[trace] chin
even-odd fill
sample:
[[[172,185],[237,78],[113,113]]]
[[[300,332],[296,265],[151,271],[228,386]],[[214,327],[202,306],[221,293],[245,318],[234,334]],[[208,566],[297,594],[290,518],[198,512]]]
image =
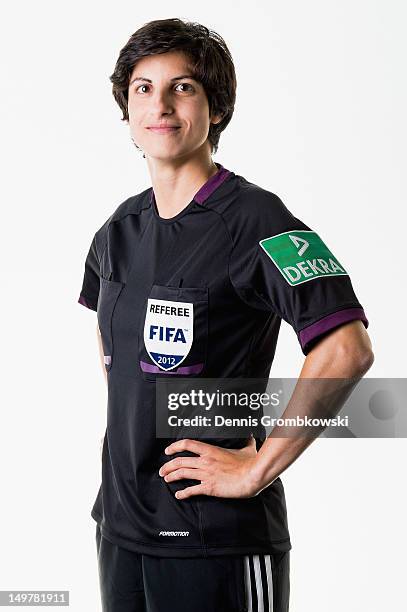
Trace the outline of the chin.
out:
[[[195,149],[187,149],[178,147],[170,148],[164,151],[162,147],[158,150],[152,150],[144,149],[145,156],[151,159],[155,159],[163,161],[171,161],[178,158],[187,157],[193,154]]]

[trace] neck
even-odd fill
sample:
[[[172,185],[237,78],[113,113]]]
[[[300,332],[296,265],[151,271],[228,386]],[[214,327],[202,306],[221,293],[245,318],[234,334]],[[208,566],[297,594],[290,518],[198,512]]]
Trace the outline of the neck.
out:
[[[217,167],[209,154],[191,156],[186,159],[163,160],[151,159],[147,158],[157,209],[161,218],[170,218],[176,215],[180,212],[190,203],[194,196],[206,181],[218,171]]]

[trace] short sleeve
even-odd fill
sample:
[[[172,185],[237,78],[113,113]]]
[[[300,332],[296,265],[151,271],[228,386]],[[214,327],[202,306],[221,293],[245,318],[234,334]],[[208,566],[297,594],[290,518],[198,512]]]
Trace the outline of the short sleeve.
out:
[[[78,301],[81,304],[92,310],[96,311],[99,293],[100,279],[100,266],[97,249],[96,234],[93,239],[85,261],[85,266],[82,287]]]
[[[259,215],[254,211],[258,218],[252,218],[237,232],[229,264],[230,279],[236,291],[246,303],[254,308],[273,311],[292,326],[296,333],[304,355],[328,332],[347,322],[360,319],[367,329],[369,324],[362,306],[356,297],[349,275],[341,261],[333,254],[319,235],[303,222],[291,214],[278,197],[271,194],[275,198]]]

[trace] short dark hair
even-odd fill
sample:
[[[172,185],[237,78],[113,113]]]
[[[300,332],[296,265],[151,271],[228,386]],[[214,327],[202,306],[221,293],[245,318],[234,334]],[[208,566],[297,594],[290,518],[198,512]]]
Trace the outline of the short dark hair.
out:
[[[128,90],[130,77],[137,61],[143,57],[176,50],[184,52],[192,63],[190,67],[192,75],[203,87],[207,96],[210,114],[218,114],[223,117],[218,124],[211,124],[209,129],[208,138],[212,148],[212,153],[216,153],[221,132],[226,128],[233,115],[236,95],[236,77],[232,57],[222,37],[215,32],[198,23],[184,21],[178,18],[149,21],[136,31],[121,50],[112,75],[110,79],[113,84],[112,93],[123,114],[122,121],[129,121],[128,106]]]

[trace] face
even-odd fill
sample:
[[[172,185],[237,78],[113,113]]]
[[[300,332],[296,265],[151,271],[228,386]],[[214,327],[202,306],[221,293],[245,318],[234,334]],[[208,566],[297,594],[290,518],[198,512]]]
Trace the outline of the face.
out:
[[[128,92],[128,107],[130,132],[134,141],[143,151],[146,157],[167,160],[183,157],[191,154],[201,147],[206,147],[210,154],[211,148],[207,137],[211,121],[217,124],[222,118],[218,116],[209,117],[209,105],[203,86],[193,79],[188,63],[188,58],[180,51],[171,51],[166,53],[142,58],[137,63],[132,72]]]

